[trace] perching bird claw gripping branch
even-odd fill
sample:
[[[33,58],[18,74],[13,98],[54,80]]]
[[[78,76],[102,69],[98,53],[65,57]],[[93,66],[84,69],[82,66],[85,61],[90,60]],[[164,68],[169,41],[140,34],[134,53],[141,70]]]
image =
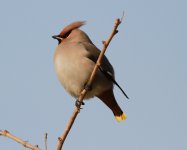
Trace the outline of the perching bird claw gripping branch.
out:
[[[84,98],[89,90],[89,88],[84,88],[80,94],[77,100],[80,104],[80,105],[75,106],[74,110],[66,127],[62,135],[58,138],[56,150],[61,150],[67,136],[77,116],[80,111],[81,106],[84,99]],[[95,77],[96,73],[98,70],[105,52],[112,39],[118,32],[117,27],[118,29],[118,27],[122,21],[123,17],[120,19],[116,19],[115,22],[113,29],[110,35],[106,41],[103,41],[103,47],[98,58],[94,68],[90,77],[85,87],[91,87],[91,85]]]
[[[82,101],[81,103],[78,99],[77,101],[76,99],[75,106],[81,109],[81,105],[85,105],[86,104]]]

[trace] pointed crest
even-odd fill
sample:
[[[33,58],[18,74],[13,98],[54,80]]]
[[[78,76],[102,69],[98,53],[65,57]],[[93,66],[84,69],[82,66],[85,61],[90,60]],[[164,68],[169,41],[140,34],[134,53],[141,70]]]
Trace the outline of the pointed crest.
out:
[[[66,34],[72,30],[80,27],[85,24],[85,21],[76,21],[78,22],[74,22],[70,24],[63,29],[60,34],[62,37]]]

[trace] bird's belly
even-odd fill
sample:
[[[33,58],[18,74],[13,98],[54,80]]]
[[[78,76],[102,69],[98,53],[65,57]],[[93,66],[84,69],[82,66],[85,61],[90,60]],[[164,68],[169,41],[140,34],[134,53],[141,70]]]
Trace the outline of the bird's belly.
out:
[[[63,58],[56,59],[55,62],[55,69],[59,80],[64,87],[72,96],[77,97],[78,97],[80,93],[84,87],[93,69],[94,65],[87,61],[89,61],[89,60],[81,58],[82,59],[74,59],[68,58],[68,60],[64,60],[66,59],[65,56],[63,60]],[[90,97],[93,97],[95,95],[90,95]]]

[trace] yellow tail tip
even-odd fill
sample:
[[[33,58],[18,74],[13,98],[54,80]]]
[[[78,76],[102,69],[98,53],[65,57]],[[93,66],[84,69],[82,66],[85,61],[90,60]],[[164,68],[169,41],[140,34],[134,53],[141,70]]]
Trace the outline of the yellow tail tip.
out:
[[[116,120],[119,122],[126,119],[127,118],[125,114],[124,113],[120,116],[115,116]]]

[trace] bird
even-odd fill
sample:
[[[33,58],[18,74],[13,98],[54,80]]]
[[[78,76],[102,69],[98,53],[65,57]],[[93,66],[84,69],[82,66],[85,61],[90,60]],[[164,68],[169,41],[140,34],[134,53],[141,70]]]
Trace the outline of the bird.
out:
[[[68,25],[57,35],[51,37],[58,40],[58,44],[55,50],[54,57],[54,66],[57,77],[62,85],[69,94],[76,98],[80,95],[81,91],[84,89],[87,82],[91,74],[96,63],[98,57],[100,53],[100,51],[93,43],[89,37],[84,31],[79,28],[84,25],[85,25],[85,21],[77,21]],[[127,95],[115,80],[114,70],[111,64],[105,55],[102,59],[101,64],[98,70],[91,86],[84,99],[85,100],[95,97],[99,98],[102,102],[110,108],[114,115],[117,121],[119,122],[126,119],[126,114],[122,110],[118,104],[115,98],[113,91],[114,84],[118,86],[127,99],[129,99]]]

